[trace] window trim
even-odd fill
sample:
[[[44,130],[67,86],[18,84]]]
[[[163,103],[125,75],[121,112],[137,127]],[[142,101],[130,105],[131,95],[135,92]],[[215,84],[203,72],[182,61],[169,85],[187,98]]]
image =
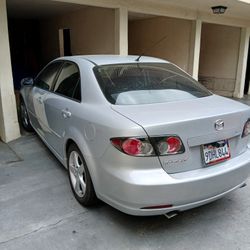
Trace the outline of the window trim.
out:
[[[63,60],[55,60],[57,61],[53,61],[49,63],[45,66],[43,68],[35,78],[34,81],[34,87],[41,89],[48,92],[53,92],[51,91],[54,87],[55,81],[57,80],[58,76],[61,71],[61,69],[64,63]],[[39,77],[50,65],[54,64],[55,63],[61,63],[60,67],[58,69],[56,74],[54,78],[51,86],[50,89],[46,89],[42,88],[41,87],[36,85],[36,81]]]
[[[79,66],[74,62],[69,60],[65,60],[59,59],[61,60],[55,60],[49,63],[42,68],[42,69],[35,78],[34,81],[35,82],[36,82],[37,78],[42,74],[47,67],[54,63],[61,63],[61,66],[60,66],[54,79],[50,89],[48,90],[44,89],[40,87],[35,84],[34,85],[33,87],[35,87],[47,92],[52,93],[57,95],[68,99],[76,102],[81,103],[82,101],[82,91],[81,92],[81,100],[76,99],[72,98],[69,97],[55,92],[54,90],[56,82],[62,70],[64,64],[67,63],[75,64],[78,69],[80,76],[79,80],[80,86],[80,91],[81,89],[81,72]]]
[[[68,60],[59,60],[63,62],[61,67],[52,85],[51,91],[49,91],[56,95],[69,99],[73,101],[75,101],[79,103],[83,102],[82,101],[81,80],[81,72],[79,66],[75,62]],[[79,79],[78,84],[80,84],[80,90],[81,96],[80,100],[64,95],[59,93],[55,92],[55,86],[60,74],[61,74],[63,67],[66,63],[72,64],[76,66],[79,72]]]

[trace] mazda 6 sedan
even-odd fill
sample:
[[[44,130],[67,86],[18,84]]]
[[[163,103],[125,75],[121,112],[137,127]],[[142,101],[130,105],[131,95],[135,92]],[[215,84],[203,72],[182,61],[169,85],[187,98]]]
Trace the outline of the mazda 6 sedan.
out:
[[[72,190],[77,200],[85,206],[92,205],[99,199],[126,213],[134,215],[149,215],[168,214],[182,211],[208,203],[217,199],[244,185],[249,174],[250,162],[249,136],[250,130],[250,108],[238,102],[212,94],[189,75],[173,64],[157,58],[132,56],[92,55],[94,56],[75,56],[58,58],[47,65],[35,79],[29,78],[22,79],[21,98],[21,123],[26,130],[34,129],[48,147],[67,169]]]

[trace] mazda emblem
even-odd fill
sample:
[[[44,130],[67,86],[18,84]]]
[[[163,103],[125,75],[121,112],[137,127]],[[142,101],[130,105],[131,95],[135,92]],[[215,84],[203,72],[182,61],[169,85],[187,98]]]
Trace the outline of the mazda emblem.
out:
[[[220,119],[216,121],[215,124],[215,129],[218,130],[222,130],[224,127],[224,121]]]

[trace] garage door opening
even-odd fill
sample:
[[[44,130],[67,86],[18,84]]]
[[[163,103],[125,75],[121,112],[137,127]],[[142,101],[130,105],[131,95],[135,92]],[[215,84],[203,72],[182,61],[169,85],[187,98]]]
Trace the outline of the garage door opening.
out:
[[[8,17],[11,55],[14,85],[17,92],[20,88],[20,82],[23,77],[35,77],[40,70],[50,61],[60,56],[65,56],[85,54],[114,54],[115,50],[115,10],[106,8],[93,7],[82,5],[48,1],[34,1],[32,2],[24,0],[20,5],[18,1],[10,1],[8,5]]]
[[[129,54],[137,54],[139,55],[144,54],[149,56],[153,56],[165,59],[176,64],[184,70],[187,71],[189,70],[189,60],[191,33],[192,25],[192,21],[189,20],[158,16],[142,15],[135,13],[129,13],[128,34],[128,44]]]
[[[237,69],[237,65],[239,54],[241,31],[240,27],[234,27],[222,25],[206,23],[203,23],[201,37],[200,65],[199,66],[199,81],[209,89],[215,93],[221,95],[225,96],[232,97],[234,92],[236,81]]]
[[[15,91],[20,89],[20,82],[22,78],[29,76],[34,77],[42,66],[41,63],[41,56],[40,49],[41,45],[40,43],[39,24],[38,20],[20,19],[15,19],[9,18],[8,22],[9,30],[9,35],[11,55],[12,69],[13,79]]]
[[[96,54],[115,54],[115,9],[88,6],[61,2],[40,0],[36,1],[24,0],[22,2],[13,0],[7,2],[9,32],[12,69],[15,93],[16,93],[17,105],[19,104],[19,98],[20,82],[22,78],[29,77],[35,77],[39,72],[47,63],[56,58],[62,56]]]
[[[12,68],[14,87],[15,91],[18,92],[20,88],[20,82],[23,77],[35,77],[40,70],[53,58],[60,56],[58,48],[60,47],[53,45],[58,42],[58,37],[55,38],[50,32],[50,26],[44,27],[48,20],[59,17],[72,12],[80,10],[83,6],[82,5],[62,3],[49,1],[33,1],[23,0],[22,3],[13,0],[7,2],[9,36]],[[46,50],[47,44],[51,44],[51,50]]]

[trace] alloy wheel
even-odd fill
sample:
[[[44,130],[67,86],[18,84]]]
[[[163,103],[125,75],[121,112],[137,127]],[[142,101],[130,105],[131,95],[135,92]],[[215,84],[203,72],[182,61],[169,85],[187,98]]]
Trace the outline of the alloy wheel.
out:
[[[24,104],[22,102],[20,106],[21,112],[21,116],[22,122],[25,127],[28,127],[29,125],[29,120],[27,110]]]
[[[74,151],[73,150],[70,154],[69,159],[69,168],[70,178],[72,185],[73,188],[76,194],[80,197],[84,197],[84,196],[86,192],[86,175],[83,161],[81,158],[81,157],[78,152]]]

